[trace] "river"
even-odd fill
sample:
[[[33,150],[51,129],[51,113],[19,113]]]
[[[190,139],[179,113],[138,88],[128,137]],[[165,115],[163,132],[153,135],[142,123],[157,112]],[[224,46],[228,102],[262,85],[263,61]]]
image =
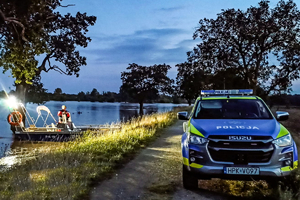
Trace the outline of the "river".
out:
[[[67,109],[71,114],[71,118],[75,125],[93,125],[110,124],[115,122],[119,122],[126,121],[134,116],[138,116],[139,108],[139,104],[133,103],[111,103],[89,102],[82,102],[70,101],[64,102],[54,101],[50,101],[43,104],[48,107],[51,112],[56,120],[58,120],[57,116],[57,112],[60,110],[62,105],[66,105]],[[48,144],[44,142],[39,144],[35,143],[18,142],[13,140],[12,131],[10,130],[10,126],[7,121],[7,117],[10,111],[4,101],[0,99],[0,158],[8,155],[11,150],[21,148],[27,148],[29,144],[31,148],[35,148],[41,145]],[[144,104],[144,113],[149,114],[159,112],[171,111],[174,107],[183,106],[187,106],[187,104],[156,103],[154,104]],[[30,115],[35,121],[38,115],[36,111],[37,104],[27,103],[26,108]],[[37,126],[43,126],[44,122],[41,117],[35,122]],[[54,121],[50,115],[47,120],[48,124]],[[47,112],[42,112],[42,117],[45,119],[47,116]],[[3,163],[2,159],[0,159],[0,165],[4,164]]]

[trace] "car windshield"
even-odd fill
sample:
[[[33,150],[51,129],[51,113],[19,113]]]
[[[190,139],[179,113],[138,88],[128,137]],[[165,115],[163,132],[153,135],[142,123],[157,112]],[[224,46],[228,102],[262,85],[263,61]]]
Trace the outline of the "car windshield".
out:
[[[258,99],[217,99],[215,100],[204,100],[198,101],[195,111],[194,116],[195,119],[273,119],[272,115],[268,109],[262,101]]]

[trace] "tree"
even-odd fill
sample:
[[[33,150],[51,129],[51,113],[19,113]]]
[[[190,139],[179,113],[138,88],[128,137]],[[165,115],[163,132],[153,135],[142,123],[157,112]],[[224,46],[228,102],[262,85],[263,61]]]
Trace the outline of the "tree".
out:
[[[53,94],[55,95],[59,95],[58,96],[62,94],[62,89],[60,88],[56,88]]]
[[[229,68],[225,70],[220,70],[216,73],[211,76],[211,78],[210,82],[211,82],[213,86],[211,87],[214,89],[240,89],[247,88],[247,84],[241,76],[237,75],[238,73],[236,69],[232,68]]]
[[[126,68],[130,71],[125,71],[121,73],[122,86],[120,87],[120,91],[127,94],[128,96],[132,98],[140,104],[140,114],[143,115],[143,104],[146,99],[152,99],[157,98],[159,94],[172,93],[172,88],[173,80],[166,76],[168,71],[171,67],[168,65],[164,64],[149,66],[150,67],[145,66],[141,66],[137,64],[133,63]]]
[[[204,71],[208,70],[214,73],[225,70],[229,68],[236,70],[238,76],[241,76],[244,80],[246,87],[253,88],[255,94],[258,86],[261,86],[268,94],[273,91],[287,91],[291,85],[291,82],[299,78],[300,62],[300,44],[299,40],[300,32],[300,13],[295,3],[291,0],[286,2],[281,0],[273,10],[269,6],[269,1],[259,1],[257,8],[252,6],[245,11],[232,9],[223,10],[215,19],[201,19],[198,27],[193,35],[194,39],[199,37],[202,41],[190,52],[188,52],[188,61],[202,66]],[[277,63],[270,63],[272,59],[277,59]]]
[[[78,93],[78,101],[85,101],[86,99],[85,93],[82,91]]]
[[[76,48],[78,46],[85,48],[91,39],[86,36],[89,26],[94,24],[96,20],[96,16],[88,16],[84,13],[79,12],[73,17],[70,13],[63,15],[57,11],[58,8],[72,6],[70,5],[63,6],[60,0],[2,0],[0,3],[0,65],[4,68],[3,72],[7,71],[11,71],[12,75],[15,79],[16,91],[21,99],[25,102],[25,94],[29,85],[32,84],[32,80],[37,77],[36,80],[40,80],[41,71],[47,72],[54,70],[67,75],[79,75],[80,66],[86,65],[86,58],[80,55]],[[66,67],[64,68],[51,64],[52,59],[61,63]],[[36,56],[45,56],[41,63],[39,63]]]
[[[97,101],[99,97],[99,93],[96,88],[93,88],[93,89],[90,95],[91,95],[91,101],[95,102],[96,101]]]
[[[48,97],[47,89],[44,89],[43,87],[43,83],[40,82],[40,77],[35,77],[32,84],[28,86],[27,92],[25,97],[26,101],[26,102],[30,102],[39,104],[44,103],[49,100]]]
[[[177,72],[176,83],[177,86],[176,91],[177,95],[181,96],[181,97],[186,99],[189,105],[191,105],[192,100],[196,99],[199,96],[202,89],[206,89],[208,78],[205,74],[205,73],[197,64],[193,65],[194,64],[190,62],[187,62],[179,64],[176,65],[178,73]]]

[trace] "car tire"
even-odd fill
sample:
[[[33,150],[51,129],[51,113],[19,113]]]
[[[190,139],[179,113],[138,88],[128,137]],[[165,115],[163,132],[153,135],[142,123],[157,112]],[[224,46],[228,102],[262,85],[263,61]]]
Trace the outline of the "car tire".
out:
[[[182,178],[183,186],[184,188],[189,190],[193,190],[198,188],[198,178],[190,172],[187,170],[185,166],[183,166],[182,169]]]
[[[269,188],[273,189],[277,190],[275,189],[278,189],[279,185],[279,182],[276,180],[268,180],[266,181],[269,187]]]

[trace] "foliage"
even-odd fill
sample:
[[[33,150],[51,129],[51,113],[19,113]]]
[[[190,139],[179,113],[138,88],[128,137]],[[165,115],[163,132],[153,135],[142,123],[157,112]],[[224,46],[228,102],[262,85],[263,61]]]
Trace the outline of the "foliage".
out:
[[[93,88],[92,92],[91,93],[91,97],[96,98],[99,96],[99,93],[96,88]]]
[[[176,90],[177,94],[188,101],[189,105],[201,94],[201,90],[208,89],[239,89],[246,88],[245,83],[242,77],[237,75],[237,69],[229,68],[224,70],[220,70],[213,74],[208,72],[203,71],[202,66],[200,66],[196,63],[187,62],[176,65],[178,73],[176,79],[177,88]]]
[[[0,91],[0,98],[5,98],[6,96],[6,95],[5,91]]]
[[[88,101],[97,102],[95,101],[102,102],[121,102],[122,100],[122,99],[119,94],[112,92],[103,92],[101,95],[95,88],[91,91],[93,92],[87,92],[85,93],[82,91],[78,93],[76,100],[81,101]]]
[[[55,89],[53,94],[56,95],[61,95],[62,93],[62,89],[61,88],[57,88]]]
[[[196,99],[199,96],[202,89],[205,89],[208,82],[208,77],[202,69],[196,63],[194,64],[190,62],[187,62],[179,64],[176,65],[178,73],[176,79],[177,88],[176,89],[176,94],[187,100],[189,105],[191,105],[192,101]]]
[[[30,102],[40,104],[42,104],[49,100],[49,96],[46,89],[43,88],[43,83],[40,82],[40,76],[36,76],[33,80],[32,85],[29,85],[27,90],[26,97],[25,95],[26,102]]]
[[[88,16],[84,13],[78,12],[74,17],[69,13],[63,15],[56,9],[69,6],[71,5],[63,6],[60,0],[26,0],[22,1],[16,0],[1,0],[0,5],[0,64],[3,68],[3,72],[10,71],[16,80],[17,93],[20,85],[25,86],[21,88],[23,93],[26,89],[27,84],[31,84],[33,79],[40,76],[42,71],[48,72],[50,70],[54,70],[67,75],[79,75],[80,66],[86,65],[86,58],[82,56],[76,48],[78,46],[85,48],[91,39],[86,36],[89,26],[94,25],[96,18],[95,16]],[[61,63],[66,67],[64,69],[50,63],[53,59],[57,62]],[[38,64],[37,56],[44,57],[42,63]],[[40,81],[40,78],[35,79]]]
[[[0,172],[0,199],[85,199],[91,188],[91,183],[97,183],[108,175],[123,162],[125,161],[140,148],[148,144],[159,134],[158,130],[170,125],[175,121],[176,117],[175,112],[170,112],[141,117],[121,125],[121,130],[106,132],[105,134],[100,130],[96,131],[86,132],[82,138],[72,142],[50,145],[48,147],[35,152],[31,155],[34,159],[20,164],[5,172]]]
[[[85,101],[86,100],[85,95],[86,94],[82,91],[80,92],[79,92],[77,96],[78,96],[78,101]]]
[[[233,89],[231,88],[238,89],[242,89],[247,87],[243,78],[242,77],[237,75],[237,73],[236,69],[229,68],[225,70],[221,70],[216,73],[210,78],[214,79],[212,80],[211,81],[213,85],[212,88],[215,89]]]
[[[146,99],[153,99],[157,98],[159,94],[170,93],[172,92],[172,85],[173,81],[167,75],[168,70],[171,68],[170,66],[165,64],[155,65],[147,67],[138,65],[132,62],[127,69],[129,72],[125,71],[121,73],[122,85],[120,89],[121,93],[126,93],[130,97],[137,101],[140,105],[140,113],[143,114],[143,104]]]
[[[275,8],[271,9],[268,1],[263,0],[259,2],[257,7],[252,6],[245,11],[232,9],[223,10],[215,19],[210,19],[204,18],[199,21],[199,26],[193,35],[194,39],[199,38],[201,39],[200,43],[190,52],[188,52],[188,62],[197,63],[205,72],[216,73],[230,68],[237,71],[237,75],[243,78],[247,87],[253,88],[255,93],[258,85],[263,87],[267,94],[273,91],[285,91],[289,89],[292,81],[299,78],[300,60],[299,54],[300,46],[299,37],[300,31],[300,13],[296,5],[292,0],[286,1],[281,0]],[[276,58],[278,63],[271,63]]]

